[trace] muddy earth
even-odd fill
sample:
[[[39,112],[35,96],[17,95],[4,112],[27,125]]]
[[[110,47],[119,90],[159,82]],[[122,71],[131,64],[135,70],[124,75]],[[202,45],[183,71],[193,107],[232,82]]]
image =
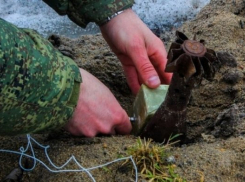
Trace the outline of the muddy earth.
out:
[[[171,153],[175,158],[176,172],[188,181],[223,182],[245,182],[245,176],[245,0],[211,0],[210,4],[203,8],[194,20],[187,22],[177,30],[184,32],[191,40],[196,33],[198,39],[204,39],[207,47],[216,51],[220,58],[221,66],[215,77],[213,82],[203,80],[200,86],[193,91],[191,99],[188,105],[187,120],[188,129],[186,143],[172,148]],[[134,98],[127,84],[120,64],[103,39],[101,35],[92,35],[82,36],[75,40],[52,35],[49,39],[62,53],[73,58],[79,66],[89,71],[109,87],[129,115]],[[123,156],[127,156],[126,152],[128,147],[135,144],[137,137],[133,136],[100,136],[93,138],[74,137],[61,130],[49,134],[31,135],[36,141],[45,146],[50,146],[48,153],[52,162],[58,166],[62,165],[73,155],[84,168],[90,168],[113,161]],[[27,182],[41,181],[45,182],[86,181],[93,181],[87,172],[71,172],[59,173],[49,172],[44,166],[37,162],[36,167],[30,172],[23,172],[22,181]],[[125,182],[136,181],[131,168],[125,168],[120,166],[125,161],[113,163],[107,166],[94,169],[89,171],[97,182]],[[19,155],[0,152],[0,180],[4,179],[12,170],[18,167]],[[0,149],[19,151],[21,146],[26,147],[28,142],[26,136],[18,136],[14,137],[0,137]],[[165,44],[167,50],[174,39],[176,30],[174,27],[172,31],[158,34]],[[44,149],[32,142],[36,157],[52,168],[44,153]],[[75,163],[71,161],[65,169],[80,169]],[[28,160],[27,167],[32,167],[32,160]]]

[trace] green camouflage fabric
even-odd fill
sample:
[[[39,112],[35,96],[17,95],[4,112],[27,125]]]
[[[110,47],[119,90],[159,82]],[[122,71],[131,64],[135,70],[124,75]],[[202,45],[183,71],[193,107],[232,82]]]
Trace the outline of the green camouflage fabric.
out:
[[[38,133],[55,129],[64,125],[72,115],[78,99],[79,90],[81,81],[81,77],[78,66],[69,58],[64,56],[52,46],[50,42],[40,36],[36,31],[28,29],[21,29],[1,19],[0,20],[0,135],[13,135],[31,133]]]
[[[21,29],[1,19],[0,20],[0,135],[11,135],[46,132],[63,126],[69,119],[72,115],[78,99],[80,86],[82,79],[78,68],[74,61],[69,58],[64,56],[57,50],[45,39],[40,36],[36,31],[28,29]],[[68,15],[69,18],[80,26],[85,27],[90,22],[94,22],[100,25],[107,22],[107,18],[119,11],[129,8],[133,5],[134,0],[43,0],[61,15]]]
[[[42,0],[50,6],[57,12],[61,15],[68,15],[69,18],[74,22],[80,26],[84,28],[85,28],[88,23],[90,22],[94,22],[99,25],[101,25],[107,22],[107,17],[109,17],[113,15],[119,11],[127,9],[133,6],[134,0]]]

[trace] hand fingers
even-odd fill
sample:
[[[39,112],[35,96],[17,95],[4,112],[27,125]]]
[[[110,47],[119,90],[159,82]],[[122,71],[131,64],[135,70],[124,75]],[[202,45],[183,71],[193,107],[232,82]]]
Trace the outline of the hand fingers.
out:
[[[140,79],[136,69],[135,66],[132,61],[128,56],[124,55],[119,55],[121,56],[118,56],[123,66],[123,68],[126,78],[128,84],[132,92],[135,96],[140,88],[141,83],[142,80]]]
[[[141,85],[138,79],[138,75],[136,70],[134,66],[123,66],[123,67],[125,74],[127,82],[129,86],[130,87],[133,94],[136,95],[139,89],[140,89],[140,85]]]
[[[161,83],[165,84],[169,84],[171,80],[172,76],[172,73],[169,73],[165,72],[166,65],[167,61],[167,54],[163,45],[162,46],[162,50],[161,47],[159,52],[159,50],[155,52],[153,53],[155,54],[150,55],[150,59],[155,68],[156,69],[159,76],[161,80]]]
[[[160,80],[158,74],[149,59],[145,47],[138,46],[134,46],[130,52],[129,55],[132,60],[134,63],[138,73],[143,80],[144,84],[151,88],[155,88],[160,85]]]
[[[123,134],[121,135],[129,134],[132,129],[132,126],[130,120],[129,122],[129,118],[127,114],[126,115],[126,111],[123,120],[121,120],[121,122],[116,125],[115,130],[117,134]]]

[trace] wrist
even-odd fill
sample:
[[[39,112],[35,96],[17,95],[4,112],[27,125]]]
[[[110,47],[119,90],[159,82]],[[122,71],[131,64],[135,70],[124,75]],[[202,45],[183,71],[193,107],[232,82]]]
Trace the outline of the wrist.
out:
[[[102,26],[106,24],[111,20],[121,14],[125,12],[127,10],[132,8],[130,6],[129,8],[122,10],[118,11],[110,16],[106,17],[104,20],[97,24],[100,26]]]

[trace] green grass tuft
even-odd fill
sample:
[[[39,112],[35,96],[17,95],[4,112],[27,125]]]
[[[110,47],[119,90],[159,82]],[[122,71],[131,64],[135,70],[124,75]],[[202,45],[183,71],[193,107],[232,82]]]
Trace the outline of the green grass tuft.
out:
[[[178,174],[176,174],[174,170],[176,166],[167,162],[167,158],[170,156],[169,151],[169,150],[174,143],[171,143],[172,140],[179,136],[180,135],[176,135],[172,137],[171,137],[167,143],[165,145],[152,142],[152,140],[143,140],[139,138],[137,140],[136,144],[128,148],[127,153],[127,154],[132,156],[137,166],[139,173],[140,177],[148,181],[149,182],[187,182],[186,180],[181,178]]]

